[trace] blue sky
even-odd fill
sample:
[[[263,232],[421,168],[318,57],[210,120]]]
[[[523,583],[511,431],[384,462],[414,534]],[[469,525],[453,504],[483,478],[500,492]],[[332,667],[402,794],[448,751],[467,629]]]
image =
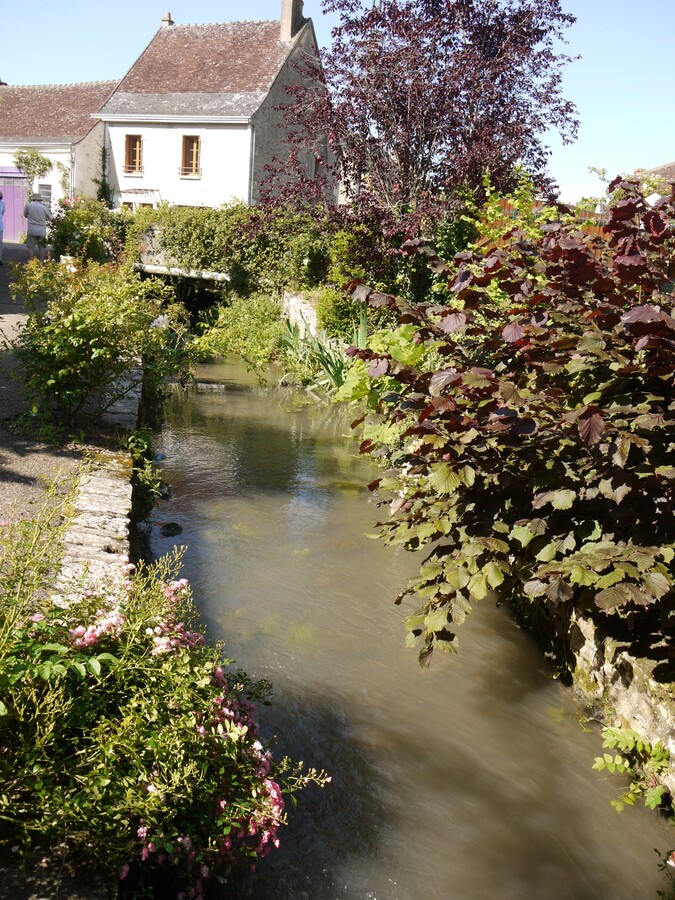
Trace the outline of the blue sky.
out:
[[[568,54],[583,57],[569,65],[565,80],[565,96],[577,105],[581,121],[578,142],[566,148],[552,135],[550,173],[558,180],[563,198],[572,201],[584,195],[602,193],[599,180],[587,172],[588,166],[605,167],[610,177],[640,167],[648,168],[675,161],[675,0],[562,0],[563,8],[577,17],[577,22],[568,32]],[[0,79],[11,84],[48,84],[120,78],[151,39],[168,8],[177,24],[279,18],[281,0],[249,0],[243,3],[226,0],[161,0],[162,6],[146,0],[117,0],[113,3],[93,3],[89,0],[31,0],[27,8],[20,3],[3,4],[0,26],[3,38],[0,59]],[[321,14],[319,0],[305,0],[305,14],[313,17],[320,44],[325,45],[330,39],[330,23]]]

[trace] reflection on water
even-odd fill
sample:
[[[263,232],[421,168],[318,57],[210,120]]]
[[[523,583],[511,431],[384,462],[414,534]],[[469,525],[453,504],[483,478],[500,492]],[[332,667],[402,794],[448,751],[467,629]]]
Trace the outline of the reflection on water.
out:
[[[378,516],[363,487],[373,474],[345,437],[349,421],[337,409],[307,406],[289,389],[262,389],[236,367],[207,368],[208,376],[226,379],[224,389],[171,395],[157,446],[166,456],[163,475],[172,485],[172,499],[154,510],[154,552],[186,543],[185,569],[212,637],[224,640],[231,656],[252,675],[272,680],[274,704],[260,713],[264,733],[277,738],[277,755],[285,752],[333,775],[329,788],[303,792],[282,838],[282,847],[235,896],[260,900],[375,898],[379,900],[511,900],[561,898],[573,900],[646,900],[662,886],[653,847],[666,848],[673,832],[646,810],[631,810],[619,816],[608,805],[620,784],[590,771],[600,740],[578,728],[578,710],[567,691],[552,680],[540,655],[504,612],[485,602],[463,626],[459,656],[435,656],[430,671],[419,670],[415,652],[403,648],[405,611],[391,602],[416,566],[415,559],[366,538]],[[165,521],[176,521],[185,529],[178,539],[161,538],[158,527]]]

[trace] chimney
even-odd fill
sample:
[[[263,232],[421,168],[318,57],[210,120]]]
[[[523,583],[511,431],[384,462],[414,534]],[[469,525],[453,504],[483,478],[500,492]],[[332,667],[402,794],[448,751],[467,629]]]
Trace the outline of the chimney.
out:
[[[162,27],[167,27],[171,26],[175,24],[171,17],[170,12],[167,12],[161,22]]]
[[[282,0],[281,7],[281,22],[280,37],[281,41],[288,42],[296,35],[304,23],[303,10],[303,0]]]

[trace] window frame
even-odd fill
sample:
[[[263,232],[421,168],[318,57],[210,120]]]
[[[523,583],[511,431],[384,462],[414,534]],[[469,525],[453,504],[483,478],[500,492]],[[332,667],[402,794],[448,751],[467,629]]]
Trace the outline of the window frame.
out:
[[[123,170],[125,175],[142,175],[144,170],[143,167],[143,138],[141,134],[125,134],[125,145],[124,168]]]
[[[181,165],[179,169],[180,178],[200,178],[202,174],[201,162],[202,148],[202,140],[200,135],[191,134],[189,135],[182,135],[181,154]]]

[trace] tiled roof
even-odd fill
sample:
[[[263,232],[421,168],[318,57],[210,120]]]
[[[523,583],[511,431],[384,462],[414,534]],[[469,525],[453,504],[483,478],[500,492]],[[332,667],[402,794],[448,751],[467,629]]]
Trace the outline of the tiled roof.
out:
[[[224,117],[250,117],[258,108],[264,99],[266,94],[262,92],[219,93],[171,93],[151,94],[129,93],[119,91],[114,94],[105,105],[104,114],[112,116],[118,114],[133,116],[168,116],[177,117],[194,115]]]
[[[280,41],[280,26],[278,21],[266,21],[197,25],[175,25],[161,28],[121,82],[119,88],[120,92],[151,94],[174,93],[214,93],[267,92],[289,51],[289,44]]]
[[[91,117],[102,105],[114,89],[118,82],[107,81],[65,85],[14,86],[0,85],[0,141],[43,140],[63,140],[74,141],[83,138],[97,122]]]
[[[671,162],[671,163],[647,170],[640,170],[641,173],[645,172],[651,175],[659,176],[667,181],[675,181],[675,162]]]

